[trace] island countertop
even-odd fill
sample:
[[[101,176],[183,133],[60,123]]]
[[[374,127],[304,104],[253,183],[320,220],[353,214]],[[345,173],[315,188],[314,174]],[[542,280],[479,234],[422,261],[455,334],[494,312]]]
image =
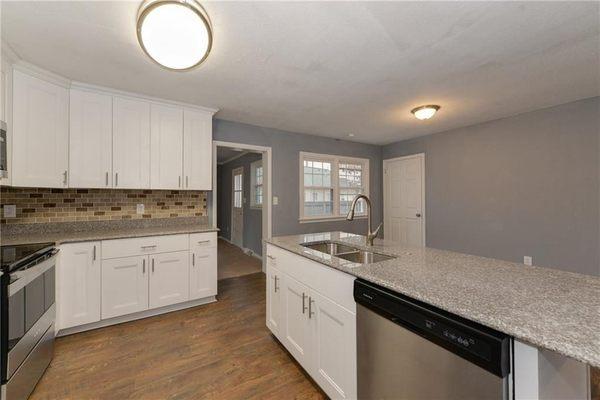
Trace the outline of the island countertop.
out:
[[[268,243],[336,269],[500,331],[524,342],[568,356],[595,367],[600,367],[600,278],[592,276],[521,264],[430,248],[399,247],[397,243],[376,240],[373,247],[366,247],[365,237],[341,232],[322,233],[285,236],[268,239]],[[397,257],[391,260],[370,264],[358,264],[304,247],[301,243],[324,241],[325,239]]]

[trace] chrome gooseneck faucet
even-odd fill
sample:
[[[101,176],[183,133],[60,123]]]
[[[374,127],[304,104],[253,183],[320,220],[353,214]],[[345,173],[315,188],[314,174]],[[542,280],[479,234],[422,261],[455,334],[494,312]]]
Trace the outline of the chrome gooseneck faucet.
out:
[[[376,238],[382,226],[381,222],[374,232],[372,231],[371,218],[371,211],[372,205],[370,199],[366,195],[362,194],[358,194],[353,200],[350,207],[350,210],[347,214],[346,219],[351,222],[354,218],[355,210],[357,202],[361,199],[365,200],[367,206],[368,228],[367,234],[366,238],[368,246],[373,246],[374,239]]]

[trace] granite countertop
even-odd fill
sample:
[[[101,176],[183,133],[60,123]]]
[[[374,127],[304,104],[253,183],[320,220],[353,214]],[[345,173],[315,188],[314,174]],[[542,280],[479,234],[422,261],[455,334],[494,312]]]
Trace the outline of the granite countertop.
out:
[[[416,299],[505,333],[530,344],[568,356],[595,367],[600,367],[600,278],[553,269],[531,266],[430,248],[416,248],[404,247],[378,239],[370,250],[398,257],[394,259],[372,264],[357,264],[303,247],[301,243],[329,240],[365,248],[365,237],[339,232],[326,233],[286,236],[269,239],[268,243]]]
[[[30,224],[19,226],[4,225],[0,233],[0,245],[9,245],[48,242],[53,242],[57,244],[88,241],[140,237],[162,235],[208,232],[218,232],[217,228],[211,226],[205,218],[175,218],[164,221],[101,221],[69,223]]]

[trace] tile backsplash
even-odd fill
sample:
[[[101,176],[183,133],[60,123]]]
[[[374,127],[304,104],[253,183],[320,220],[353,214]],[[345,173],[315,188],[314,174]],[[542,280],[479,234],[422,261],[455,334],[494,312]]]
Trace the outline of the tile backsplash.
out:
[[[203,191],[151,190],[101,189],[54,189],[1,187],[0,192],[0,203],[2,210],[0,221],[1,224],[88,221],[182,217],[195,217],[207,215],[206,201],[207,193]],[[16,218],[4,218],[4,205],[16,205]],[[144,204],[144,214],[136,214],[136,204]]]

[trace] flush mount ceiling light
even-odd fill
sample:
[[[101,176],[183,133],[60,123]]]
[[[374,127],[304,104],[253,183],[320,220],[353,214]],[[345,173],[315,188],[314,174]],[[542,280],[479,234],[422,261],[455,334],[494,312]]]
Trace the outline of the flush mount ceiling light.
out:
[[[203,8],[194,0],[150,0],[143,3],[138,13],[137,24],[137,35],[139,43],[146,54],[154,61],[167,69],[181,71],[190,69],[199,65],[207,58],[212,46],[212,30],[209,18]]]
[[[411,112],[417,119],[422,120],[426,120],[432,118],[437,111],[441,108],[439,105],[423,105],[425,106],[420,106],[413,109]]]

